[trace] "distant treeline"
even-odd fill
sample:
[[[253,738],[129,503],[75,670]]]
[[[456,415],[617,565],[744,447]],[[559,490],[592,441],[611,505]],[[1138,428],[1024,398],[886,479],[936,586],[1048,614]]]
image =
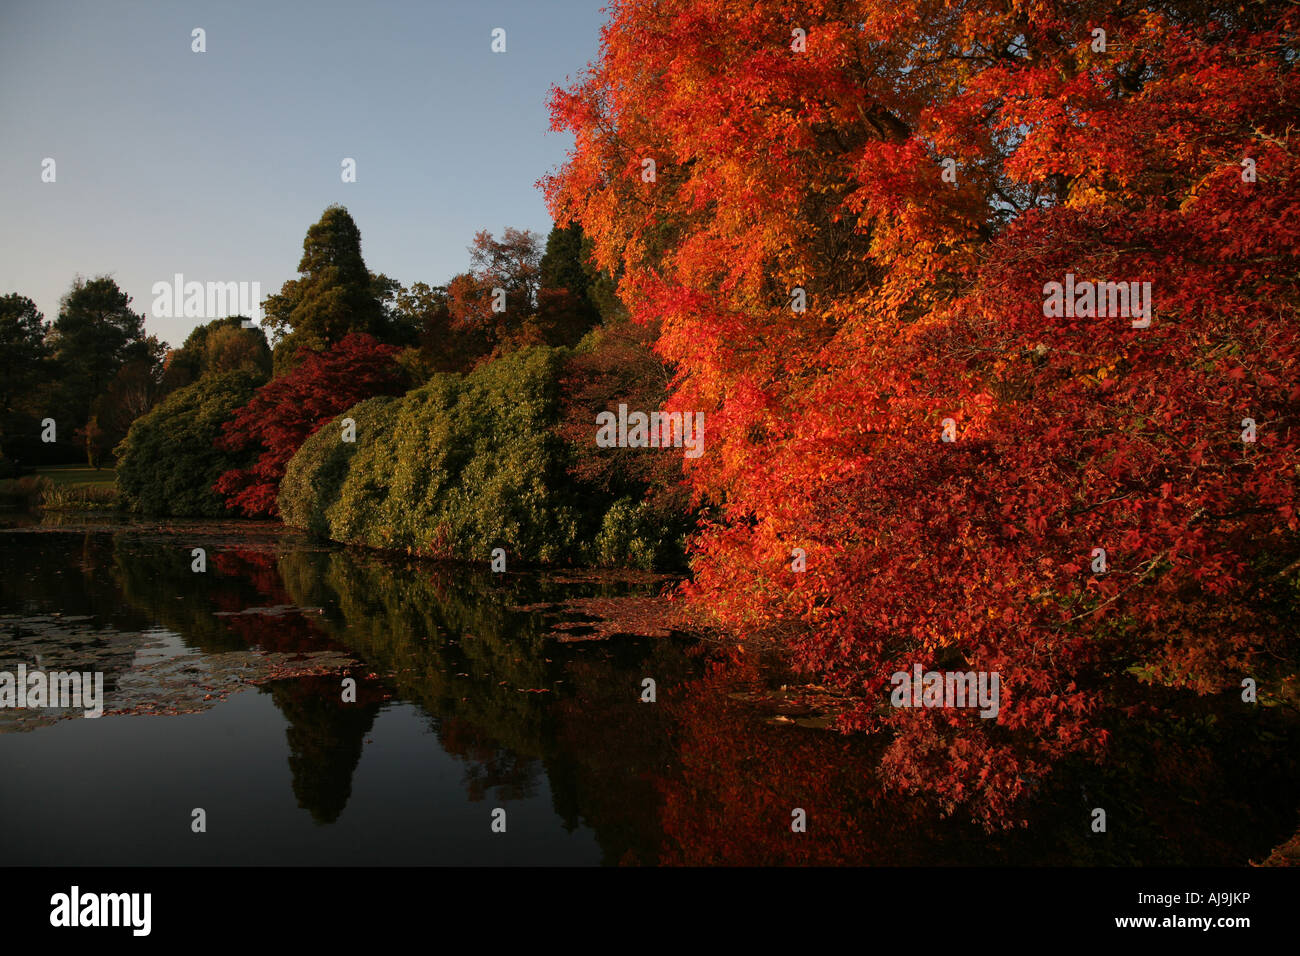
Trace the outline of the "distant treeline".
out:
[[[443,286],[402,285],[365,267],[357,226],[344,208],[334,205],[307,231],[298,275],[265,301],[261,326],[228,315],[197,326],[177,350],[144,334],[144,319],[110,277],[76,280],[52,325],[21,295],[0,299],[6,369],[0,441],[7,473],[55,462],[115,463],[124,505],[152,515],[275,517],[341,541],[435,556],[484,559],[501,547],[512,561],[679,567],[692,512],[680,480],[682,449],[599,448],[595,443],[596,414],[624,403],[648,410],[663,406],[672,370],[650,349],[658,330],[628,322],[612,277],[591,265],[588,242],[577,225],[553,228],[544,244],[536,233],[507,228],[501,239],[480,231],[470,248],[471,268]],[[55,442],[41,433],[53,418]]]

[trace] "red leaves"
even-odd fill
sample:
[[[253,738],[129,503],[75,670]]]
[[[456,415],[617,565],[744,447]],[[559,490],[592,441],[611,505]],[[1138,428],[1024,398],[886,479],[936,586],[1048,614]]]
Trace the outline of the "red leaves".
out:
[[[1252,8],[1237,33],[1195,18],[1177,26],[1146,10],[1105,23],[1113,48],[1091,50],[1091,24],[1068,2],[1039,3],[1029,26],[1018,13],[957,6],[939,23],[925,4],[860,2],[848,16],[807,9],[808,53],[790,54],[788,5],[758,0],[739,9],[720,0],[625,0],[616,4],[600,63],[554,106],[556,127],[574,131],[577,147],[547,191],[556,218],[579,218],[604,265],[625,270],[620,289],[635,319],[663,328],[655,350],[677,365],[677,400],[709,411],[710,446],[688,477],[716,518],[697,539],[691,596],[735,628],[772,628],[802,666],[841,687],[883,686],[892,670],[943,657],[1002,672],[1010,701],[989,734],[987,723],[922,712],[875,714],[878,701],[865,701],[857,725],[885,721],[897,734],[883,767],[899,786],[926,790],[991,822],[1010,820],[1027,775],[1041,776],[1065,753],[1095,753],[1107,736],[1092,725],[1105,684],[1136,662],[1167,683],[1202,690],[1229,687],[1285,633],[1260,589],[1300,553],[1295,534],[1300,408],[1300,146],[1291,127],[1300,108],[1300,77],[1276,57],[1298,24],[1294,10]],[[1088,282],[1151,282],[1151,325],[1134,329],[1129,315],[1045,317],[1044,286],[1071,273]],[[653,189],[617,175],[631,159],[654,155],[660,167]],[[788,296],[796,285],[807,291],[807,312],[791,312]],[[939,421],[959,421],[957,442],[939,442]],[[791,548],[807,550],[808,571],[789,571]],[[1094,574],[1088,555],[1106,547],[1110,569]],[[1243,444],[1239,422],[1257,421],[1258,441]],[[942,159],[955,159],[956,182],[941,177]]]
[[[380,394],[401,394],[404,382],[402,369],[393,362],[398,348],[380,343],[368,334],[350,334],[328,350],[311,353],[299,367],[261,387],[250,402],[225,424],[217,445],[228,450],[261,449],[261,453],[252,469],[227,471],[215,482],[214,491],[225,497],[228,505],[250,517],[275,516],[278,485],[293,454],[312,433],[354,404]]]

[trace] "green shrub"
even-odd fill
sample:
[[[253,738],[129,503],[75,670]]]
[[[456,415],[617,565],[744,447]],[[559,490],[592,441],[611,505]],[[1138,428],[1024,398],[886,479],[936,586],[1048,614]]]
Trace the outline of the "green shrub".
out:
[[[372,443],[391,421],[398,400],[390,396],[380,396],[360,402],[308,437],[289,463],[280,485],[277,502],[280,517],[286,525],[303,529],[318,537],[330,537],[328,512],[338,499],[353,457],[359,449]],[[355,422],[355,442],[342,441],[342,421],[349,417]]]
[[[223,422],[248,401],[266,377],[260,371],[246,368],[205,377],[169,395],[163,402],[133,423],[126,437],[116,449],[118,488],[128,503],[147,514],[224,517],[230,514],[221,498],[212,492],[212,484],[224,471],[251,465],[250,454],[219,451],[214,445]]]
[[[594,440],[594,425],[582,423],[561,398],[562,383],[573,367],[570,350],[536,346],[515,351],[464,374],[439,372],[400,399],[381,397],[357,404],[308,439],[289,462],[277,502],[284,523],[336,541],[427,556],[487,561],[493,548],[504,547],[511,561],[534,563],[575,563],[676,570],[684,568],[684,539],[691,522],[687,500],[673,488],[647,485],[674,462],[617,459],[600,471],[576,467]],[[356,442],[340,441],[342,418],[356,421]]]
[[[432,556],[487,560],[493,547],[503,547],[512,558],[532,562],[567,562],[576,559],[583,536],[580,492],[567,473],[570,449],[553,431],[558,419],[559,380],[566,352],[560,349],[530,346],[464,374],[441,373],[394,404],[390,426],[356,451],[337,502],[326,511],[332,539]]]
[[[687,530],[687,520],[684,512],[666,513],[664,509],[646,501],[634,501],[631,497],[616,500],[605,514],[590,554],[590,561],[599,565],[637,568],[647,570],[681,568],[684,563],[684,540]]]

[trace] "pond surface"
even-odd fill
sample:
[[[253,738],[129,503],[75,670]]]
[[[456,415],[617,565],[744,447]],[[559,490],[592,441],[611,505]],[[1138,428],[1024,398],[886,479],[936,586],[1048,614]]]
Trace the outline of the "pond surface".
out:
[[[816,716],[772,704],[772,692],[791,678],[777,665],[728,652],[717,639],[675,631],[663,579],[642,575],[512,572],[404,560],[318,544],[271,523],[170,523],[50,516],[43,520],[10,517],[0,530],[0,668],[102,671],[105,715],[95,720],[54,710],[0,709],[0,864],[554,864],[1246,864],[1293,834],[1300,789],[1293,728],[1270,718],[1218,719],[1211,703],[1193,700],[1170,721],[1117,728],[1107,764],[1060,768],[1025,813],[1025,826],[994,834],[890,788],[878,775],[880,741],[821,730]],[[1089,809],[1110,807],[1110,833],[1090,833]],[[792,809],[806,810],[807,833],[790,832]],[[655,680],[656,702],[641,701],[645,678]],[[193,571],[193,548],[205,549],[206,571]],[[194,809],[204,810],[207,832],[192,832]],[[355,702],[343,700],[343,678],[356,680]],[[505,810],[505,833],[492,830],[496,810]]]

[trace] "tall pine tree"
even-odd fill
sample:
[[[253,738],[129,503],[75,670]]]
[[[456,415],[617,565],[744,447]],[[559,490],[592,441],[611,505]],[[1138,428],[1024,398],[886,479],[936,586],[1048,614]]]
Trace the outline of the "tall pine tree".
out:
[[[264,324],[271,329],[276,339],[275,370],[277,375],[294,366],[298,350],[304,347],[316,351],[326,348],[353,332],[382,336],[385,325],[385,315],[374,281],[362,257],[360,232],[347,210],[339,205],[331,205],[308,231],[303,243],[303,254],[298,266],[300,277],[286,282],[278,293],[268,297],[264,304]]]

